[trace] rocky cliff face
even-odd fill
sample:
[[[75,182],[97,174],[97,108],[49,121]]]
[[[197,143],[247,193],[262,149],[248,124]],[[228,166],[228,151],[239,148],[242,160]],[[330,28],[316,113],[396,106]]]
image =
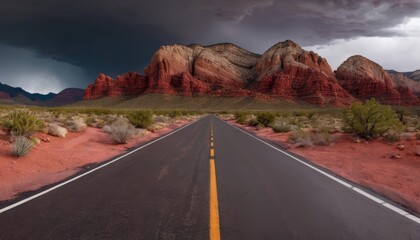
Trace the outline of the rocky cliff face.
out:
[[[401,87],[405,87],[409,88],[412,93],[418,97],[420,97],[420,81],[417,81],[408,77],[403,73],[401,73],[393,71],[388,71],[389,75],[390,75],[393,82],[394,86]]]
[[[199,45],[194,45],[184,46],[180,45],[164,46],[159,49],[153,57],[150,65],[145,69],[145,73],[151,83],[147,92],[154,92],[170,94],[179,94],[187,96],[208,94],[213,95],[241,95],[248,94],[243,90],[253,78],[253,73],[252,68],[258,59],[259,55],[251,53],[232,44],[220,44],[206,47]]]
[[[264,53],[255,66],[255,72],[258,77],[254,87],[256,91],[278,97],[294,100],[302,100],[314,104],[331,104],[340,106],[351,104],[354,100],[350,94],[339,85],[330,66],[325,59],[312,52],[308,52],[292,41],[288,41],[277,44]]]
[[[360,56],[352,57],[342,64],[335,74],[326,60],[315,53],[306,51],[294,42],[288,40],[273,46],[262,55],[255,54],[229,43],[208,46],[194,45],[178,45],[162,46],[154,55],[149,66],[144,69],[144,76],[132,72],[119,76],[114,80],[110,77],[103,74],[99,75],[93,84],[89,85],[84,94],[84,100],[94,99],[107,96],[136,95],[150,93],[158,93],[188,96],[252,96],[265,99],[270,98],[281,98],[292,101],[303,101],[314,104],[330,104],[338,106],[350,105],[355,100],[354,96],[363,100],[374,97],[385,103],[392,104],[417,104],[418,99],[412,94],[414,87],[404,79],[397,80],[375,63]]]
[[[95,99],[107,96],[135,95],[140,95],[148,86],[148,82],[146,77],[134,72],[131,72],[118,76],[114,81],[111,77],[101,73],[96,79],[94,84],[90,84],[84,92],[83,99],[88,100]]]
[[[385,104],[399,105],[400,104],[410,105],[418,103],[418,99],[412,92],[404,82],[393,81],[392,76],[378,64],[362,56],[352,56],[346,60],[343,64],[340,65],[336,72],[336,76],[343,88],[357,98],[365,100],[373,97]]]
[[[404,73],[404,75],[405,75],[409,78],[415,81],[420,81],[420,69],[412,72]]]

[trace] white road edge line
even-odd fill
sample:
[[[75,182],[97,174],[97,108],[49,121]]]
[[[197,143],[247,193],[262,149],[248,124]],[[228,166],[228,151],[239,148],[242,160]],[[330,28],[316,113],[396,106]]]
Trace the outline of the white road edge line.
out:
[[[119,157],[99,166],[85,173],[79,175],[66,181],[52,187],[34,195],[8,206],[1,209],[0,210],[0,214],[14,208],[19,206],[34,199],[46,194],[67,184],[72,182],[89,174],[107,166],[113,163],[146,147],[167,137],[201,120],[203,117],[200,118],[186,125],[167,134],[146,144],[127,153]]]
[[[221,120],[223,122],[229,125],[257,140],[278,151],[303,164],[304,165],[320,173],[333,180],[346,187],[351,189],[356,192],[368,198],[389,209],[415,222],[420,224],[420,218],[405,211],[374,196],[350,184],[345,182],[334,176],[322,170],[315,167],[296,157],[270,144],[245,131],[225,121]]]

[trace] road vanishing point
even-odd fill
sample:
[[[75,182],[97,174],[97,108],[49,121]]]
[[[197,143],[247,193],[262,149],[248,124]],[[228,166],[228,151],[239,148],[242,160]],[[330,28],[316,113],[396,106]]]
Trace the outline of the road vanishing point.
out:
[[[333,174],[229,124],[212,115],[208,115],[169,134],[141,146],[127,153],[95,167],[84,170],[79,174],[61,182],[0,205],[0,240],[19,239],[56,239],[60,240],[73,239],[191,239],[195,240],[204,239],[216,240],[221,239],[249,240],[270,239],[314,239],[327,240],[350,239],[387,240],[420,239],[420,220],[396,204],[359,186],[338,177]]]

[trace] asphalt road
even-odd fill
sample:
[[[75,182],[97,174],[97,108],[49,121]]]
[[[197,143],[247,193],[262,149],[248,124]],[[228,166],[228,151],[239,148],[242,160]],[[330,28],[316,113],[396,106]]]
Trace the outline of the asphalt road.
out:
[[[221,239],[255,240],[267,239],[420,239],[420,224],[415,222],[352,190],[216,118],[210,115],[111,164],[47,193],[0,214],[0,239],[60,239],[209,239],[211,230],[215,233],[211,239],[216,239],[219,232]],[[214,141],[210,138],[213,125]],[[210,190],[213,182],[215,187]],[[209,207],[211,200],[214,205]]]

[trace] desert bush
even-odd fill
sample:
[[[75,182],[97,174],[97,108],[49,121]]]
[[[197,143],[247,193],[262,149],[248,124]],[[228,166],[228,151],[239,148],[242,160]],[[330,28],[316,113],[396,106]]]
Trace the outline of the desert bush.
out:
[[[395,108],[395,110],[394,110],[398,118],[398,119],[401,123],[405,125],[406,124],[405,117],[407,114],[408,116],[408,112],[406,110],[399,108]]]
[[[257,114],[257,118],[258,122],[267,127],[274,123],[275,119],[276,119],[276,115],[274,113],[268,112],[261,112]]]
[[[310,147],[312,146],[311,133],[303,130],[296,130],[298,131],[293,131],[288,140],[289,142],[295,144],[296,147]]]
[[[35,143],[24,136],[19,136],[15,138],[15,140],[12,145],[12,155],[16,157],[24,156],[25,155],[34,147]]]
[[[153,116],[153,118],[152,118],[154,123],[167,123],[171,122],[171,117],[162,115],[155,115],[157,116]]]
[[[87,118],[86,119],[86,123],[88,126],[95,127],[96,125],[96,121],[97,119],[95,117],[91,116]]]
[[[66,128],[62,127],[55,123],[51,124],[50,123],[48,130],[48,134],[59,137],[64,138],[68,132]]]
[[[257,130],[261,130],[261,129],[265,128],[265,125],[260,123],[259,123],[255,126]]]
[[[128,119],[130,123],[136,127],[141,128],[146,128],[150,126],[153,122],[153,115],[151,111],[147,110],[141,110],[139,111],[135,111],[131,112],[127,115],[127,119]]]
[[[177,118],[183,115],[183,112],[179,110],[174,110],[168,113],[169,117],[173,118]]]
[[[155,132],[168,126],[168,124],[164,122],[157,122],[152,124],[146,129],[152,132]]]
[[[382,134],[387,131],[391,129],[397,129],[402,127],[401,123],[396,119],[394,111],[390,107],[382,105],[373,99],[366,101],[364,105],[358,102],[353,104],[350,110],[343,114],[343,121],[345,125],[345,129],[355,132],[360,136],[366,138],[370,138]]]
[[[273,128],[274,132],[279,133],[283,133],[291,131],[291,125],[287,124],[283,122],[281,123],[276,123],[272,125],[272,130]]]
[[[333,140],[331,136],[328,132],[320,132],[312,135],[311,139],[313,144],[315,145],[322,146],[327,146],[331,144]]]
[[[123,144],[127,143],[127,141],[135,135],[136,135],[136,130],[134,126],[123,119],[117,119],[114,123],[109,126],[109,128],[108,132],[115,143],[119,144]]]
[[[389,142],[396,142],[400,141],[401,137],[400,136],[400,132],[393,130],[389,130],[388,132],[384,134],[384,139]]]
[[[5,117],[2,124],[6,131],[16,136],[26,136],[31,135],[34,131],[38,131],[43,129],[45,125],[43,121],[36,117],[34,113],[28,110],[24,109],[20,109],[12,112]]]
[[[333,133],[336,129],[335,130],[334,126],[328,125],[320,125],[322,126],[318,126],[316,130],[317,133]]]
[[[237,112],[233,115],[235,115],[236,122],[240,124],[244,124],[243,125],[247,124],[248,118],[250,114],[245,112]]]
[[[310,111],[306,113],[306,116],[309,120],[313,120],[312,119],[316,114],[316,112]]]
[[[258,120],[254,117],[250,118],[249,119],[247,122],[248,125],[251,126],[256,127],[260,124]]]
[[[67,123],[67,129],[72,132],[80,132],[86,130],[87,126],[83,118],[79,117],[72,117]]]
[[[415,138],[415,134],[414,133],[406,132],[405,133],[401,133],[400,135],[400,139],[402,140],[406,140],[413,139]]]

